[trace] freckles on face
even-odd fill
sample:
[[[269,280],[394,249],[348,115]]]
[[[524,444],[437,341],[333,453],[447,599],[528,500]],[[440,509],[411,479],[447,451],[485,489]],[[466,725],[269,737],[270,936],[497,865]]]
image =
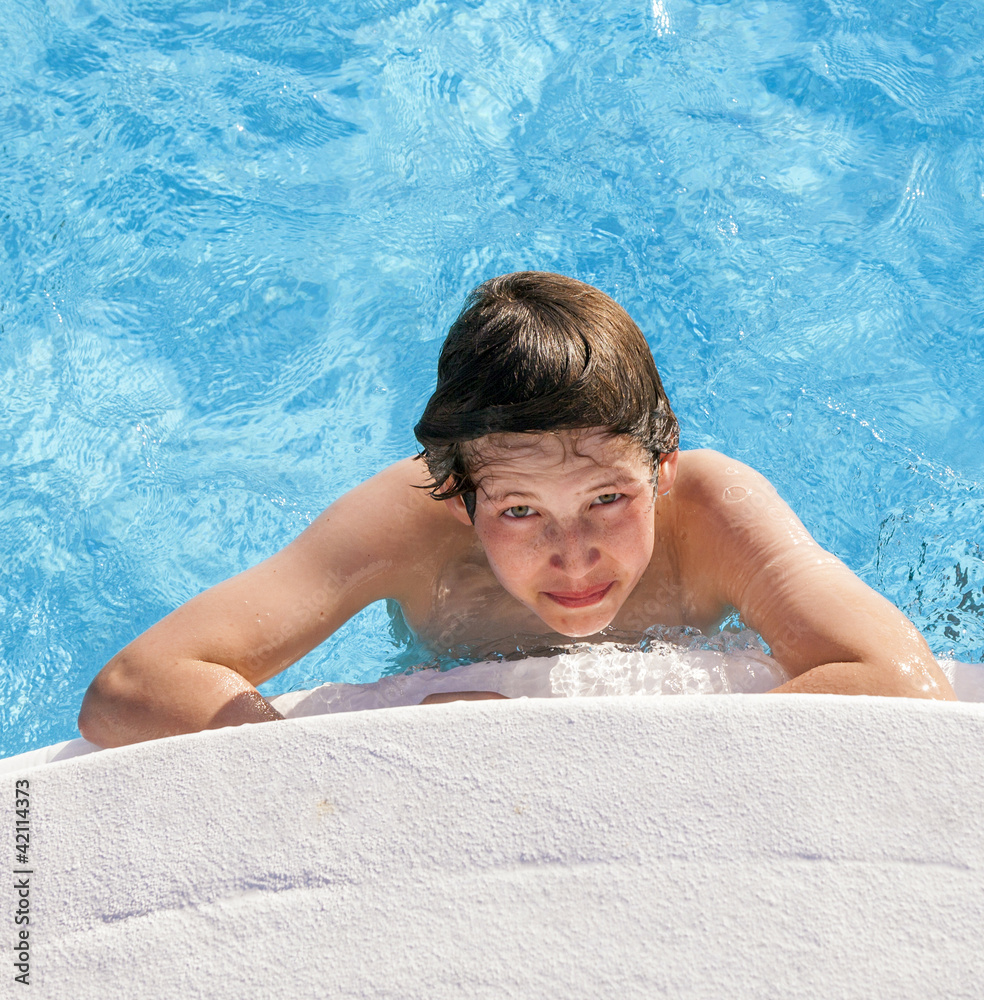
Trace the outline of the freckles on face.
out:
[[[591,635],[608,625],[644,573],[652,556],[654,536],[652,469],[648,458],[635,443],[598,429],[578,432],[500,435],[483,443],[474,526],[493,573],[505,590],[539,616],[550,629],[571,636]]]

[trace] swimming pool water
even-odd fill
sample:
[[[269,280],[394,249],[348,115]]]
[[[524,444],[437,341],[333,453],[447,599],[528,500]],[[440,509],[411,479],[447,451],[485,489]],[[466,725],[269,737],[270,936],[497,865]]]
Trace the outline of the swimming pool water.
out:
[[[0,673],[4,755],[72,737],[84,687],[113,651],[185,599],[280,548],[338,494],[415,447],[410,429],[432,387],[439,341],[468,289],[492,274],[529,267],[561,271],[599,285],[625,305],[647,334],[683,427],[683,446],[720,448],[768,475],[818,539],[912,616],[938,654],[984,661],[982,338],[984,319],[984,8],[974,2],[678,0],[533,5],[515,0],[387,0],[327,4],[18,0],[7,4],[0,44],[0,400]],[[385,608],[376,605],[263,690],[273,693],[332,680],[367,681],[403,663]]]

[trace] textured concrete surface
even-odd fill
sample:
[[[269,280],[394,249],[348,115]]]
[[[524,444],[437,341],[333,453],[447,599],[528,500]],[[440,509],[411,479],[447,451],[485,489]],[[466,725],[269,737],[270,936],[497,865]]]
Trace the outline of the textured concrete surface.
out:
[[[31,997],[67,998],[482,997],[980,997],[984,971],[980,934],[984,909],[984,706],[885,699],[750,695],[741,697],[573,699],[467,703],[321,716],[181,737],[78,757],[18,772],[31,781]],[[12,831],[14,773],[0,775]],[[23,995],[9,960],[1,994]],[[10,877],[0,898],[12,915],[15,900]]]

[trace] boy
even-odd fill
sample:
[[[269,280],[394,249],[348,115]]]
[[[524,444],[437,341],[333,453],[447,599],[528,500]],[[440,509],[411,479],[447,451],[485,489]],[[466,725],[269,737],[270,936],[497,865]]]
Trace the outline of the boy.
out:
[[[78,725],[85,738],[107,747],[184,732],[281,718],[254,687],[294,663],[363,607],[384,597],[397,600],[410,627],[437,646],[505,651],[518,643],[555,645],[576,637],[632,639],[654,624],[715,628],[733,609],[768,642],[773,655],[793,679],[776,690],[953,699],[952,690],[917,630],[900,612],[819,547],[764,477],[713,451],[679,452],[678,427],[644,337],[624,310],[595,288],[562,276],[527,271],[492,279],[473,292],[449,333],[440,357],[437,387],[415,429],[423,455],[398,462],[337,500],[294,541],[267,561],[197,596],[132,642],[102,669],[84,698]],[[497,697],[491,692],[467,692],[459,697]]]

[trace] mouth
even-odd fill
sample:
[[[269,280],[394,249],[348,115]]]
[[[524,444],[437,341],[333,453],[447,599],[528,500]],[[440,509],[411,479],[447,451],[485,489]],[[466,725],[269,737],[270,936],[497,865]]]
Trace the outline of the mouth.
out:
[[[608,584],[581,591],[551,592],[544,592],[546,596],[556,603],[564,607],[575,608],[588,607],[600,603],[614,585],[614,580]]]

